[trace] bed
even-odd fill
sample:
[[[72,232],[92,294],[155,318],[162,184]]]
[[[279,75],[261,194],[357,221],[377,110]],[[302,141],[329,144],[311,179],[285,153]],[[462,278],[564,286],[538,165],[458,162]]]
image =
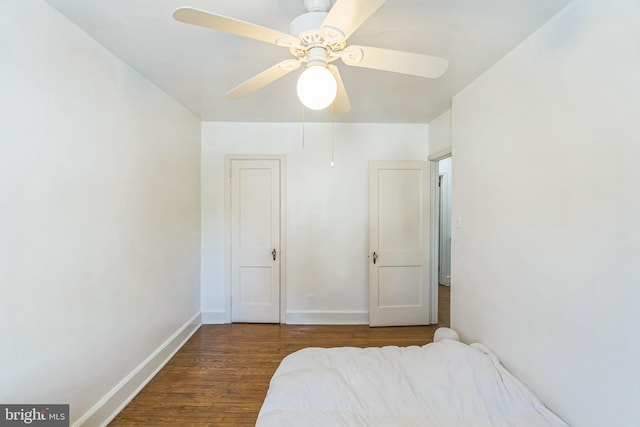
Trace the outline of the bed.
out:
[[[467,345],[458,341],[456,332],[442,327],[437,331],[435,342],[423,346],[367,348],[342,347],[338,348],[306,348],[285,357],[271,379],[270,386],[256,423],[258,427],[314,426],[383,426],[466,427],[558,427],[567,425],[543,405],[539,399],[503,367],[495,354],[482,344]]]

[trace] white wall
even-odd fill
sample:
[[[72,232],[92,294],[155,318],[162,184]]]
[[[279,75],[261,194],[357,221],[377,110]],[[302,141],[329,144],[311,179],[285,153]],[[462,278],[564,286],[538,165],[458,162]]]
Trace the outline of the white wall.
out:
[[[640,4],[635,0],[576,0],[465,90],[453,99],[454,217],[462,217],[462,228],[453,230],[453,274],[451,323],[467,341],[482,341],[496,351],[510,369],[534,389],[544,401],[573,427],[637,426],[640,401],[640,309],[640,270],[637,263],[640,256],[640,41]]]
[[[298,123],[231,123],[203,122],[202,129],[202,308],[204,322],[225,322],[228,297],[226,278],[224,191],[225,185],[224,168],[225,154],[275,154],[286,155],[287,180],[286,185],[286,298],[287,320],[291,322],[329,322],[334,321],[368,323],[368,284],[367,280],[368,230],[368,160],[425,160],[427,155],[427,125],[397,124],[333,124],[335,167],[330,168],[332,128],[330,123],[309,123],[305,125],[305,139],[303,148],[302,125]],[[315,305],[307,305],[308,294],[315,294]]]
[[[40,0],[2,1],[0,19],[0,261],[0,403],[70,403],[72,422],[76,422],[166,341],[191,323],[199,312],[200,121]]]
[[[447,110],[429,123],[429,159],[438,159],[447,154],[451,154],[452,148],[452,121],[452,114],[451,110]]]

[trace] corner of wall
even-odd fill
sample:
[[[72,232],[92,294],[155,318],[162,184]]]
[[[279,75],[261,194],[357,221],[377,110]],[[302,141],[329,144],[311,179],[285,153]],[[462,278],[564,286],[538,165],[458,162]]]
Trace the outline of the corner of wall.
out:
[[[429,134],[428,159],[431,160],[437,160],[452,153],[452,110],[449,109],[435,119],[430,122],[428,129]]]
[[[88,426],[106,426],[120,412],[169,361],[201,326],[201,315],[199,311],[181,327],[121,381],[98,402],[73,424],[73,427]]]

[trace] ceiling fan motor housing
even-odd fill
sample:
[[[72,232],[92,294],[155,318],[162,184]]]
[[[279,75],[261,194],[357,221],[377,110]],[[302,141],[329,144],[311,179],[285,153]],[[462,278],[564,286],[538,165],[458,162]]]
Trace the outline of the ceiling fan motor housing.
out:
[[[331,7],[331,0],[305,0],[305,5],[308,12],[296,17],[290,24],[289,33],[298,39],[301,44],[289,44],[281,43],[281,45],[289,47],[290,51],[293,55],[310,64],[323,62],[325,64],[335,61],[339,56],[334,53],[341,52],[346,46],[346,37],[339,29],[322,25],[325,20]],[[320,53],[320,47],[324,52]]]
[[[321,25],[327,15],[327,12],[317,11],[312,11],[301,15],[295,18],[290,24],[289,31],[291,35],[298,37],[307,32],[317,30]]]
[[[290,24],[290,34],[299,38],[304,33],[311,31],[318,30],[326,17],[331,7],[331,0],[305,0],[304,2],[307,12],[294,19]]]
[[[306,8],[308,12],[328,12],[331,7],[331,0],[305,0],[304,3]]]

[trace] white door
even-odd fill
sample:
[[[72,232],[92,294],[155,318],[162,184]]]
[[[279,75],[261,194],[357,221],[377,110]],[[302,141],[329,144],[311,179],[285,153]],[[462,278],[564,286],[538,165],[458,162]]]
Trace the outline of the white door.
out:
[[[262,160],[231,160],[231,252],[232,322],[280,323],[280,161],[272,158]]]
[[[429,248],[428,233],[430,208],[429,163],[420,161],[375,161],[370,163],[369,174],[369,190],[370,237],[369,248],[369,293],[370,297],[369,312],[371,326],[426,325],[429,320],[429,294],[428,290],[429,266]]]

